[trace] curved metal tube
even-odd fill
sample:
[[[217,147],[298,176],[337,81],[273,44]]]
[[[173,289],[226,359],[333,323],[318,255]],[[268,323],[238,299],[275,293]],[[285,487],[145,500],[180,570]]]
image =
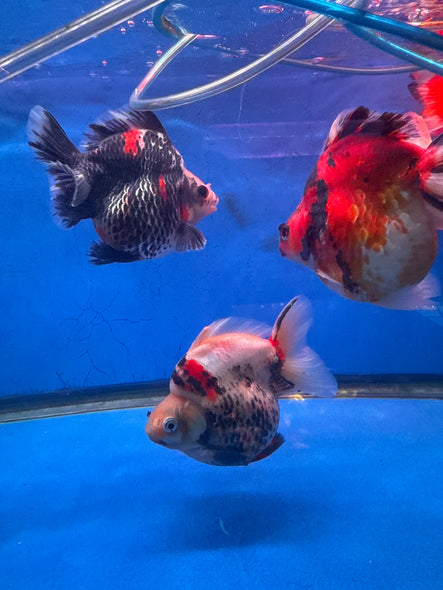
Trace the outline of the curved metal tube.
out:
[[[333,73],[360,75],[390,75],[396,73],[408,73],[416,70],[418,68],[412,65],[398,66],[384,66],[362,67],[336,66],[328,64],[316,63],[312,60],[297,59],[292,57],[286,57],[278,63],[285,65],[295,66],[307,69],[313,69],[317,71],[325,71]],[[169,17],[165,18],[164,14],[169,5],[173,5],[175,0],[168,0],[160,7],[156,7],[152,13],[153,24],[158,31],[164,35],[175,40],[188,33],[179,22],[170,22]],[[198,36],[194,41],[194,46],[201,47],[237,56],[239,55],[238,50],[228,47],[219,45],[210,47],[205,43],[201,43]],[[255,59],[263,56],[263,54],[259,55],[249,52],[249,56]],[[358,7],[366,0],[354,0],[354,4]]]
[[[264,71],[270,68],[289,55],[298,50],[331,24],[331,19],[323,16],[318,16],[309,24],[265,55],[246,66],[218,80],[180,93],[149,99],[143,99],[142,95],[156,77],[151,75],[151,70],[131,95],[129,102],[131,108],[138,110],[158,110],[175,107],[194,102],[198,100],[205,99],[234,88],[248,81]],[[163,55],[154,67],[157,72],[163,70],[175,55],[189,43],[182,46],[179,41],[172,49],[172,51]]]
[[[425,69],[443,77],[443,64],[421,55],[418,53],[403,47],[395,43],[385,39],[381,36],[376,34],[369,30],[355,25],[347,24],[346,28],[354,34],[359,37],[377,47],[399,58],[409,62],[419,68]]]
[[[87,40],[92,37],[110,29],[114,26],[147,10],[165,2],[167,0],[113,0],[113,1],[86,15],[12,52],[0,59],[0,83],[8,80],[36,65],[66,50]]]
[[[334,3],[326,0],[279,0],[281,3],[310,10],[314,12],[326,15],[332,18],[356,25],[362,27],[372,29],[379,32],[391,34],[436,50],[443,51],[443,37],[430,31],[426,30],[391,19],[376,15],[364,10]]]
[[[443,38],[431,32],[422,30],[416,27],[374,15],[358,8],[349,8],[349,4],[359,5],[359,0],[350,0],[342,4],[334,4],[320,0],[281,0],[287,4],[312,8],[322,14],[303,29],[265,55],[260,57],[250,64],[216,81],[180,93],[149,99],[142,98],[143,93],[152,83],[156,77],[179,52],[190,43],[198,39],[198,35],[188,34],[180,25],[174,24],[163,18],[164,9],[173,2],[169,0],[161,9],[154,11],[154,23],[158,30],[170,37],[179,38],[178,42],[162,57],[148,73],[132,94],[129,101],[131,108],[138,110],[157,110],[176,107],[207,98],[232,89],[246,82],[279,62],[288,64],[340,73],[384,74],[409,72],[421,67],[443,76],[443,64],[435,61],[387,40],[362,26],[362,23],[377,30],[401,35],[405,38],[421,42],[426,41],[427,46],[443,46]],[[410,62],[412,66],[384,68],[350,68],[312,63],[287,57],[299,49],[333,22],[329,17],[333,15],[345,21],[345,25],[351,32],[383,50],[397,57]],[[232,49],[221,49],[236,54]]]

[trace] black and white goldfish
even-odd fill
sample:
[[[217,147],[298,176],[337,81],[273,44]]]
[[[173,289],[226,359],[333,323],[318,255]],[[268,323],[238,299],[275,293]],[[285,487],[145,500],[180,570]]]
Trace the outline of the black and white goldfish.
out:
[[[267,457],[280,447],[285,440],[278,430],[280,413],[278,399],[281,394],[301,392],[326,397],[335,395],[337,388],[336,380],[313,350],[306,345],[305,337],[311,322],[309,302],[300,296],[290,301],[277,318],[270,337],[266,339],[263,326],[230,318],[215,322],[202,330],[184,357],[178,362],[171,376],[169,395],[150,413],[145,431],[151,440],[168,448],[177,449],[198,461],[214,465],[245,465]]]
[[[51,114],[39,105],[31,110],[28,126],[29,145],[35,150],[37,157],[48,165],[48,171],[55,179],[53,200],[55,210],[67,228],[73,227],[83,219],[91,218],[102,242],[93,242],[89,252],[91,263],[104,264],[115,262],[128,262],[161,257],[173,251],[199,250],[205,246],[206,241],[203,234],[194,226],[204,217],[216,211],[218,199],[210,187],[185,168],[183,158],[172,143],[157,117],[151,112],[111,112],[111,118],[103,123],[89,125],[92,131],[88,133],[85,153],[77,149]]]

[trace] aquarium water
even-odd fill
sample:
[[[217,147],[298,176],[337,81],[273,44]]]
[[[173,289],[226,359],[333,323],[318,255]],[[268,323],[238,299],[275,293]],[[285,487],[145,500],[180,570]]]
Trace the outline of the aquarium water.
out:
[[[431,309],[406,311],[346,299],[327,287],[311,269],[279,255],[279,229],[302,200],[304,185],[321,152],[333,121],[341,111],[362,105],[377,112],[422,112],[422,106],[408,91],[412,64],[367,43],[336,20],[291,56],[300,63],[278,63],[232,89],[156,113],[189,170],[210,185],[219,198],[218,210],[197,224],[207,241],[205,248],[126,264],[91,265],[87,248],[98,238],[90,218],[67,230],[54,214],[48,175],[28,144],[27,123],[30,110],[37,104],[52,113],[75,145],[81,147],[89,124],[107,119],[107,112],[127,107],[131,95],[152,66],[178,41],[170,31],[179,27],[200,36],[173,59],[145,92],[145,98],[164,97],[213,82],[251,63],[315,19],[313,12],[288,2],[186,0],[132,16],[72,47],[64,49],[0,84],[1,289],[0,472],[0,589],[168,589],[423,590],[443,588],[443,404],[443,308],[439,297]],[[279,429],[286,443],[269,457],[245,466],[210,466],[151,442],[145,434],[146,414],[168,391],[166,381],[201,329],[217,319],[234,316],[272,325],[286,303],[299,294],[311,302],[313,322],[306,340],[338,379],[338,398],[281,399]],[[0,53],[4,56],[107,4],[99,0],[63,3],[52,0],[2,0],[0,7]],[[437,2],[380,1],[353,5],[427,31],[426,22],[443,21]],[[441,244],[430,273],[443,283],[443,254]],[[439,61],[439,50],[421,47],[420,54]],[[417,51],[415,43],[386,35],[387,39]],[[136,386],[138,394],[133,405],[126,394]],[[355,397],[342,383],[357,383]],[[58,410],[44,410],[48,398]],[[80,391],[82,403],[72,401]]]

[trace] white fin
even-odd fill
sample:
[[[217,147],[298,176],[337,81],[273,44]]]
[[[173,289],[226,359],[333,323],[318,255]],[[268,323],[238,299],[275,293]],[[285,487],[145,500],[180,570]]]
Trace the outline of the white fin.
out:
[[[405,122],[403,127],[401,127],[401,133],[407,136],[403,139],[425,149],[431,144],[432,139],[428,128],[423,118],[415,112],[407,112],[402,115],[402,117]]]
[[[267,338],[271,330],[269,326],[263,323],[241,318],[228,317],[223,319],[218,320],[203,328],[191,345],[188,352],[201,344],[208,339],[221,334],[236,333],[258,336],[262,338]]]
[[[345,136],[355,132],[358,127],[365,121],[366,121],[371,114],[369,110],[365,107],[359,107],[347,109],[338,114],[331,126],[324,148],[325,149],[335,141],[340,139]],[[378,116],[378,113],[372,113],[374,114]]]
[[[400,310],[433,310],[436,304],[431,299],[440,295],[440,288],[439,281],[433,275],[428,274],[421,282],[414,286],[404,288],[389,296],[388,296],[377,302],[377,304],[383,307]]]
[[[309,301],[303,297],[299,296],[291,300],[285,307],[276,320],[272,333],[271,339],[277,342],[285,356],[281,371],[281,375],[288,381],[294,383],[293,391],[323,397],[333,397],[337,391],[337,383],[334,377],[317,354],[306,345],[306,335],[311,323],[311,307]]]
[[[435,307],[423,310],[419,310],[419,313],[429,320],[438,324],[443,327],[443,297],[439,297],[432,301],[434,306]]]

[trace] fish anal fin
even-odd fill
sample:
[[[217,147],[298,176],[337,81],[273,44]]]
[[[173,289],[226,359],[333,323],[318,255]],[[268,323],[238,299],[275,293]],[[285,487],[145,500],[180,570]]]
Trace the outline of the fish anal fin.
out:
[[[392,309],[409,310],[429,310],[435,308],[434,298],[440,296],[440,285],[438,280],[433,274],[428,274],[421,282],[413,286],[406,287],[376,302],[380,306]]]
[[[261,451],[257,454],[251,462],[255,462],[263,459],[268,457],[281,447],[285,440],[281,433],[277,433],[266,447]]]
[[[102,242],[93,242],[90,247],[88,255],[91,263],[97,265],[102,265],[116,262],[123,263],[133,262],[140,259],[138,253],[122,252]]]

